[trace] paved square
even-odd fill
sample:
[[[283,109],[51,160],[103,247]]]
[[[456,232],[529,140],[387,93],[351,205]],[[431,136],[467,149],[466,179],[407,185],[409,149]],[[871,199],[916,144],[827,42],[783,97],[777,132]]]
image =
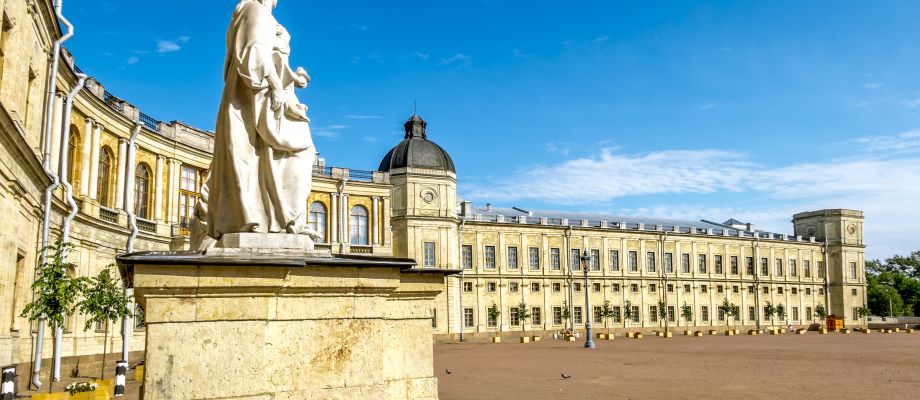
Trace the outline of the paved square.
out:
[[[596,350],[583,349],[583,340],[572,342],[551,339],[523,345],[509,339],[500,344],[471,343],[435,345],[435,365],[441,400],[504,399],[677,399],[696,398],[775,399],[784,398],[887,399],[916,399],[920,390],[920,334],[829,334],[825,336],[810,332],[805,335],[707,336],[699,338],[679,336],[669,339],[650,337],[640,340],[618,337],[613,341],[598,341]],[[560,373],[571,375],[572,379],[562,379]]]

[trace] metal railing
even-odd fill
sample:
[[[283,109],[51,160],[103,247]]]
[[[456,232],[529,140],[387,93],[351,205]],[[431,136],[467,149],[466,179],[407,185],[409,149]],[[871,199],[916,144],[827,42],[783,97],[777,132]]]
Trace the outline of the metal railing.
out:
[[[99,218],[104,221],[112,223],[118,223],[118,211],[104,207],[99,207]]]
[[[349,169],[349,179],[353,180],[362,181],[373,181],[373,171],[359,170],[353,169]]]
[[[156,223],[145,219],[137,218],[136,223],[139,230],[142,231],[155,234],[156,232]]]
[[[156,120],[143,112],[139,112],[139,122],[152,131],[157,132],[158,128],[159,121]]]
[[[325,243],[317,243],[315,244],[314,245],[314,249],[317,250],[331,250],[331,244]]]
[[[351,245],[350,248],[350,253],[355,254],[372,254],[373,250],[372,246],[363,246]]]

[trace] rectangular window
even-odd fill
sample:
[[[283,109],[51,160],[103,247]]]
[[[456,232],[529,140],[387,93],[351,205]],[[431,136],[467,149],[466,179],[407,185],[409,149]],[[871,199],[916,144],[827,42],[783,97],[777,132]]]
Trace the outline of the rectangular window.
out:
[[[602,315],[602,308],[598,306],[594,306],[593,309],[593,323],[596,324],[601,324],[603,320]]]
[[[734,294],[738,294],[740,293],[739,286],[735,285],[733,285],[732,289],[732,293]]]
[[[610,270],[614,272],[618,272],[620,270],[619,259],[619,251],[617,250],[610,250]]]
[[[512,270],[516,270],[518,267],[518,248],[514,246],[509,246],[507,249],[507,257],[508,269]]]
[[[602,292],[601,291],[601,284],[599,283],[593,283],[592,286],[592,291],[596,293]]]
[[[555,292],[561,292],[561,284],[559,283],[554,283],[556,282],[552,283],[552,291]]]
[[[464,311],[464,326],[470,328],[474,327],[474,323],[473,308],[465,308]]]
[[[436,329],[437,327],[437,309],[432,309],[431,312],[432,317],[431,318],[431,325],[432,329]]]
[[[134,330],[144,330],[146,326],[145,320],[145,316],[143,308],[141,308],[139,304],[135,304],[134,311]]]
[[[487,290],[487,292],[495,292],[496,290],[496,283],[494,282],[487,282],[486,286]]]
[[[718,307],[717,316],[718,321],[722,322],[725,321],[725,313],[722,307]]]
[[[749,306],[748,309],[748,317],[749,321],[755,321],[756,319],[756,308],[753,306]]]
[[[557,271],[561,269],[560,252],[560,248],[550,248],[550,254],[551,270]]]
[[[591,271],[600,271],[600,266],[599,259],[600,255],[599,250],[593,248],[590,252],[590,256],[591,258],[590,263],[591,267]]]
[[[709,321],[709,307],[707,306],[701,306],[701,319],[704,323]]]
[[[746,263],[746,273],[749,275],[754,275],[755,273],[754,258],[752,257],[745,257]]]
[[[812,320],[813,318],[812,308],[810,307],[806,307],[805,310],[805,317],[804,315],[805,320]]]
[[[674,285],[669,283],[668,285],[667,283],[667,287],[666,289],[668,293],[673,293],[674,291]]]
[[[730,259],[730,273],[733,275],[738,275],[739,273],[738,256],[731,256]]]
[[[536,247],[529,247],[529,264],[530,270],[540,270],[540,249]]]
[[[639,285],[637,284],[631,284],[630,287],[632,293],[638,293],[639,291]]]
[[[650,322],[655,323],[659,322],[658,321],[658,317],[657,306],[655,305],[650,305],[649,308],[649,318]]]
[[[798,291],[797,288],[793,287],[792,289],[791,287],[791,294],[793,295],[797,295]]]
[[[637,272],[638,270],[637,253],[636,251],[629,251],[628,254],[628,259],[629,271],[632,272]]]
[[[611,318],[613,323],[621,323],[621,308],[618,306],[613,306],[612,308],[612,312],[613,314]]]
[[[531,312],[531,325],[533,326],[537,326],[542,325],[542,317],[541,308],[539,307],[532,307]]]
[[[789,262],[789,272],[791,277],[797,277],[798,275],[797,263],[795,259],[790,259]]]
[[[462,269],[472,269],[472,261],[473,257],[472,252],[472,245],[462,245]]]
[[[717,293],[721,294],[724,293],[724,289],[723,285],[717,285]]]
[[[685,284],[684,287],[684,293],[690,293],[691,291],[691,285],[687,284]]]
[[[762,289],[762,293],[765,294],[769,294],[770,290],[770,288],[768,287],[763,287]]]
[[[675,307],[673,306],[667,306],[667,317],[669,322],[675,322],[676,315],[675,314]]]
[[[822,296],[826,293],[824,293],[824,289],[823,288],[819,288],[818,291],[818,295]]]
[[[580,260],[581,255],[579,249],[572,249],[570,252],[570,262],[571,270],[576,271],[581,271]]]
[[[853,321],[857,321],[859,320],[858,313],[858,308],[854,307],[853,309],[852,307],[852,319]]]
[[[540,288],[540,283],[536,282],[532,282],[534,283],[531,283],[531,292],[540,292],[541,286]]]
[[[640,310],[639,306],[632,306],[632,322],[635,323],[639,323],[640,321]]]
[[[783,294],[784,292],[784,288],[782,287],[777,287],[777,294]]]
[[[681,272],[684,273],[690,273],[690,254],[688,253],[682,253],[681,256]]]
[[[520,326],[519,312],[519,308],[517,307],[512,307],[511,306],[509,315],[510,317],[510,325],[513,326]]]
[[[749,285],[747,290],[749,294],[755,294],[755,288],[752,284],[750,287]]]
[[[850,265],[850,279],[857,279],[857,263],[855,262],[851,262]]]
[[[562,325],[563,321],[562,314],[563,316],[562,307],[556,306],[552,307],[553,323],[555,325]]]
[[[581,291],[581,287],[582,287],[581,283],[577,282],[575,282],[574,284],[573,282],[573,287],[574,291],[579,292]]]
[[[620,290],[620,284],[616,283],[612,283],[614,284],[611,284],[611,288],[612,292],[619,292]]]
[[[823,279],[826,275],[826,273],[825,266],[823,261],[818,261],[816,262],[817,266],[818,277]]]
[[[498,323],[498,316],[493,313],[493,310],[497,310],[497,306],[489,306],[487,309],[487,326],[490,327],[496,327]]]
[[[803,273],[805,278],[811,278],[811,274],[810,261],[808,260],[803,260]]]
[[[424,252],[424,267],[431,268],[436,267],[436,263],[435,242],[423,242]]]
[[[708,286],[704,284],[702,285],[700,285],[700,292],[703,293],[708,293]]]
[[[655,253],[653,252],[647,252],[646,262],[647,272],[653,273],[656,272],[656,260]]]
[[[722,274],[724,273],[723,264],[723,259],[722,255],[715,255],[714,257],[715,269],[715,273],[718,274]]]
[[[651,293],[656,293],[657,291],[657,285],[653,283],[648,285],[650,294]]]
[[[811,288],[806,288],[805,290],[805,294],[809,296],[812,294]]]
[[[471,282],[464,282],[463,287],[463,291],[466,292],[473,292],[473,283]]]
[[[484,258],[485,266],[484,264],[485,269],[495,269],[496,266],[495,261],[495,246],[484,246]]]
[[[509,287],[509,292],[514,293],[520,292],[519,291],[519,286],[518,282],[509,282],[508,289]]]
[[[699,260],[698,264],[699,264],[698,268],[698,272],[702,274],[706,274],[707,272],[707,268],[706,255],[704,254],[699,254]]]
[[[799,308],[795,306],[793,307],[792,308],[792,317],[793,321],[799,321]]]
[[[582,324],[583,320],[582,307],[578,306],[576,306],[575,308],[574,306],[573,318],[574,324]]]
[[[665,273],[673,273],[673,254],[671,253],[664,253],[664,269]]]
[[[769,275],[768,266],[768,259],[766,258],[762,258],[761,263],[761,276],[765,276]]]
[[[776,259],[775,260],[775,276],[776,276],[780,277],[784,275],[783,272],[783,260],[778,258]]]

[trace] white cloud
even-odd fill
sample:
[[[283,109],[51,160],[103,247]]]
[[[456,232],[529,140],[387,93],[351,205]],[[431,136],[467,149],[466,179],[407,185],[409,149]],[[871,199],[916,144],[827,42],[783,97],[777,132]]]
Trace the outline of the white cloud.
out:
[[[140,61],[140,58],[136,56],[129,56],[126,61],[128,65],[133,65]]]
[[[915,150],[920,150],[920,130],[912,130],[893,135],[885,135],[861,137],[853,140],[853,142],[864,147],[865,150],[871,151],[894,152],[901,152]]]
[[[610,37],[606,35],[595,38],[595,39],[592,40],[593,43],[602,43],[607,41]]]
[[[461,66],[469,65],[471,62],[471,56],[464,54],[460,53],[456,53],[456,54],[450,57],[446,58],[442,58],[439,63],[439,65],[446,65],[450,64],[457,63]]]
[[[337,130],[346,129],[350,127],[351,126],[340,124],[335,124],[327,127],[329,129]]]
[[[531,55],[526,53],[519,49],[516,48],[512,50],[512,55],[517,58],[527,58],[531,56]]]
[[[920,98],[915,99],[906,101],[905,100],[905,105],[910,108],[916,108],[920,107]]]
[[[717,103],[711,102],[706,104],[705,104],[697,108],[696,107],[696,111],[707,111],[712,109],[716,107],[717,105]]]
[[[364,115],[352,114],[345,117],[348,119],[360,120],[377,119],[381,119],[382,117],[383,116],[375,115]]]
[[[167,53],[179,51],[182,47],[174,40],[161,40],[163,39],[157,41],[157,53]]]
[[[312,130],[312,134],[315,136],[333,140],[339,140],[340,136],[339,132],[332,130],[322,129],[320,128]]]
[[[369,30],[367,25],[356,24],[352,23],[352,24],[347,25],[347,28],[351,30],[358,31],[365,31]]]
[[[735,217],[781,232],[792,233],[789,220],[794,213],[825,208],[849,208],[865,211],[865,233],[870,257],[885,257],[914,250],[920,241],[920,230],[910,229],[911,223],[920,221],[920,157],[907,153],[888,153],[886,158],[875,152],[859,152],[846,159],[778,166],[768,166],[748,162],[745,154],[715,150],[679,150],[659,151],[642,154],[619,154],[608,148],[593,156],[544,165],[539,164],[519,169],[510,176],[469,181],[460,188],[465,197],[477,200],[510,203],[528,201],[554,204],[610,208],[617,198],[660,195],[651,199],[662,204],[624,211],[641,215],[689,219],[724,219]],[[910,131],[899,135],[876,137],[863,144],[865,149],[883,150],[888,149],[920,148],[920,132]],[[664,194],[714,194],[708,198],[713,204],[677,206],[667,203],[680,203],[680,197],[670,196],[663,200]],[[741,193],[759,201],[743,202],[736,208],[717,206],[725,202],[720,194]]]
[[[415,52],[414,51],[413,55],[418,58],[422,60],[427,60],[430,58],[430,54],[427,53]]]
[[[863,84],[863,88],[870,89],[876,89],[881,87],[885,85],[881,83],[871,82],[869,83],[867,83]]]

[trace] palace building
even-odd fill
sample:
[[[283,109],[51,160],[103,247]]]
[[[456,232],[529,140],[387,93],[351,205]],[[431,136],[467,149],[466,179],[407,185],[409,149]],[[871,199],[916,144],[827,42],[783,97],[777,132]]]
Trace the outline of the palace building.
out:
[[[598,310],[607,301],[616,313],[606,323],[613,328],[657,328],[666,322],[672,326],[717,326],[726,324],[719,307],[725,298],[742,309],[735,326],[806,325],[816,322],[815,307],[826,304],[830,313],[845,317],[847,324],[864,325],[856,310],[865,305],[863,217],[860,211],[840,209],[805,212],[792,216],[792,234],[763,232],[741,222],[684,221],[497,207],[458,199],[456,167],[448,152],[429,139],[426,122],[416,114],[405,123],[405,138],[383,156],[377,172],[327,166],[321,158],[314,168],[314,188],[309,200],[310,222],[322,235],[315,247],[335,253],[385,255],[414,258],[420,267],[462,270],[445,280],[445,291],[432,306],[432,333],[440,340],[454,340],[461,331],[473,338],[518,331],[558,331],[571,324],[581,330],[588,319],[602,328]],[[73,276],[94,276],[126,250],[130,229],[126,209],[137,215],[138,234],[133,251],[184,250],[188,245],[188,228],[211,157],[213,133],[178,122],[153,119],[91,77],[73,97],[71,113],[66,112],[67,97],[77,85],[80,71],[70,54],[62,49],[55,86],[49,86],[53,45],[62,35],[50,0],[0,0],[0,217],[0,365],[28,363],[33,350],[35,324],[19,316],[32,297],[31,287],[39,260],[45,191],[53,182],[43,168],[45,144],[50,148],[49,167],[73,184],[76,212],[71,228]],[[64,357],[102,353],[105,325],[84,330],[85,316],[72,315],[64,328]],[[51,200],[51,240],[60,236],[62,219],[73,210],[59,187]],[[128,335],[131,351],[144,351],[143,311],[138,307]],[[764,306],[783,304],[788,313],[784,321],[764,317]],[[109,349],[121,348],[121,322],[111,321]],[[141,132],[134,144],[134,163],[128,163],[130,135],[139,123]],[[513,310],[525,306],[533,317],[519,322]],[[663,319],[656,310],[660,301],[667,310]],[[591,309],[584,309],[585,291],[591,298]],[[46,333],[44,347],[51,350],[52,336]],[[684,305],[693,311],[690,319],[682,317]],[[494,306],[501,313],[493,319],[487,309]],[[51,128],[51,139],[45,143],[46,129]],[[632,318],[625,321],[627,304]],[[586,251],[590,261],[579,261]]]

